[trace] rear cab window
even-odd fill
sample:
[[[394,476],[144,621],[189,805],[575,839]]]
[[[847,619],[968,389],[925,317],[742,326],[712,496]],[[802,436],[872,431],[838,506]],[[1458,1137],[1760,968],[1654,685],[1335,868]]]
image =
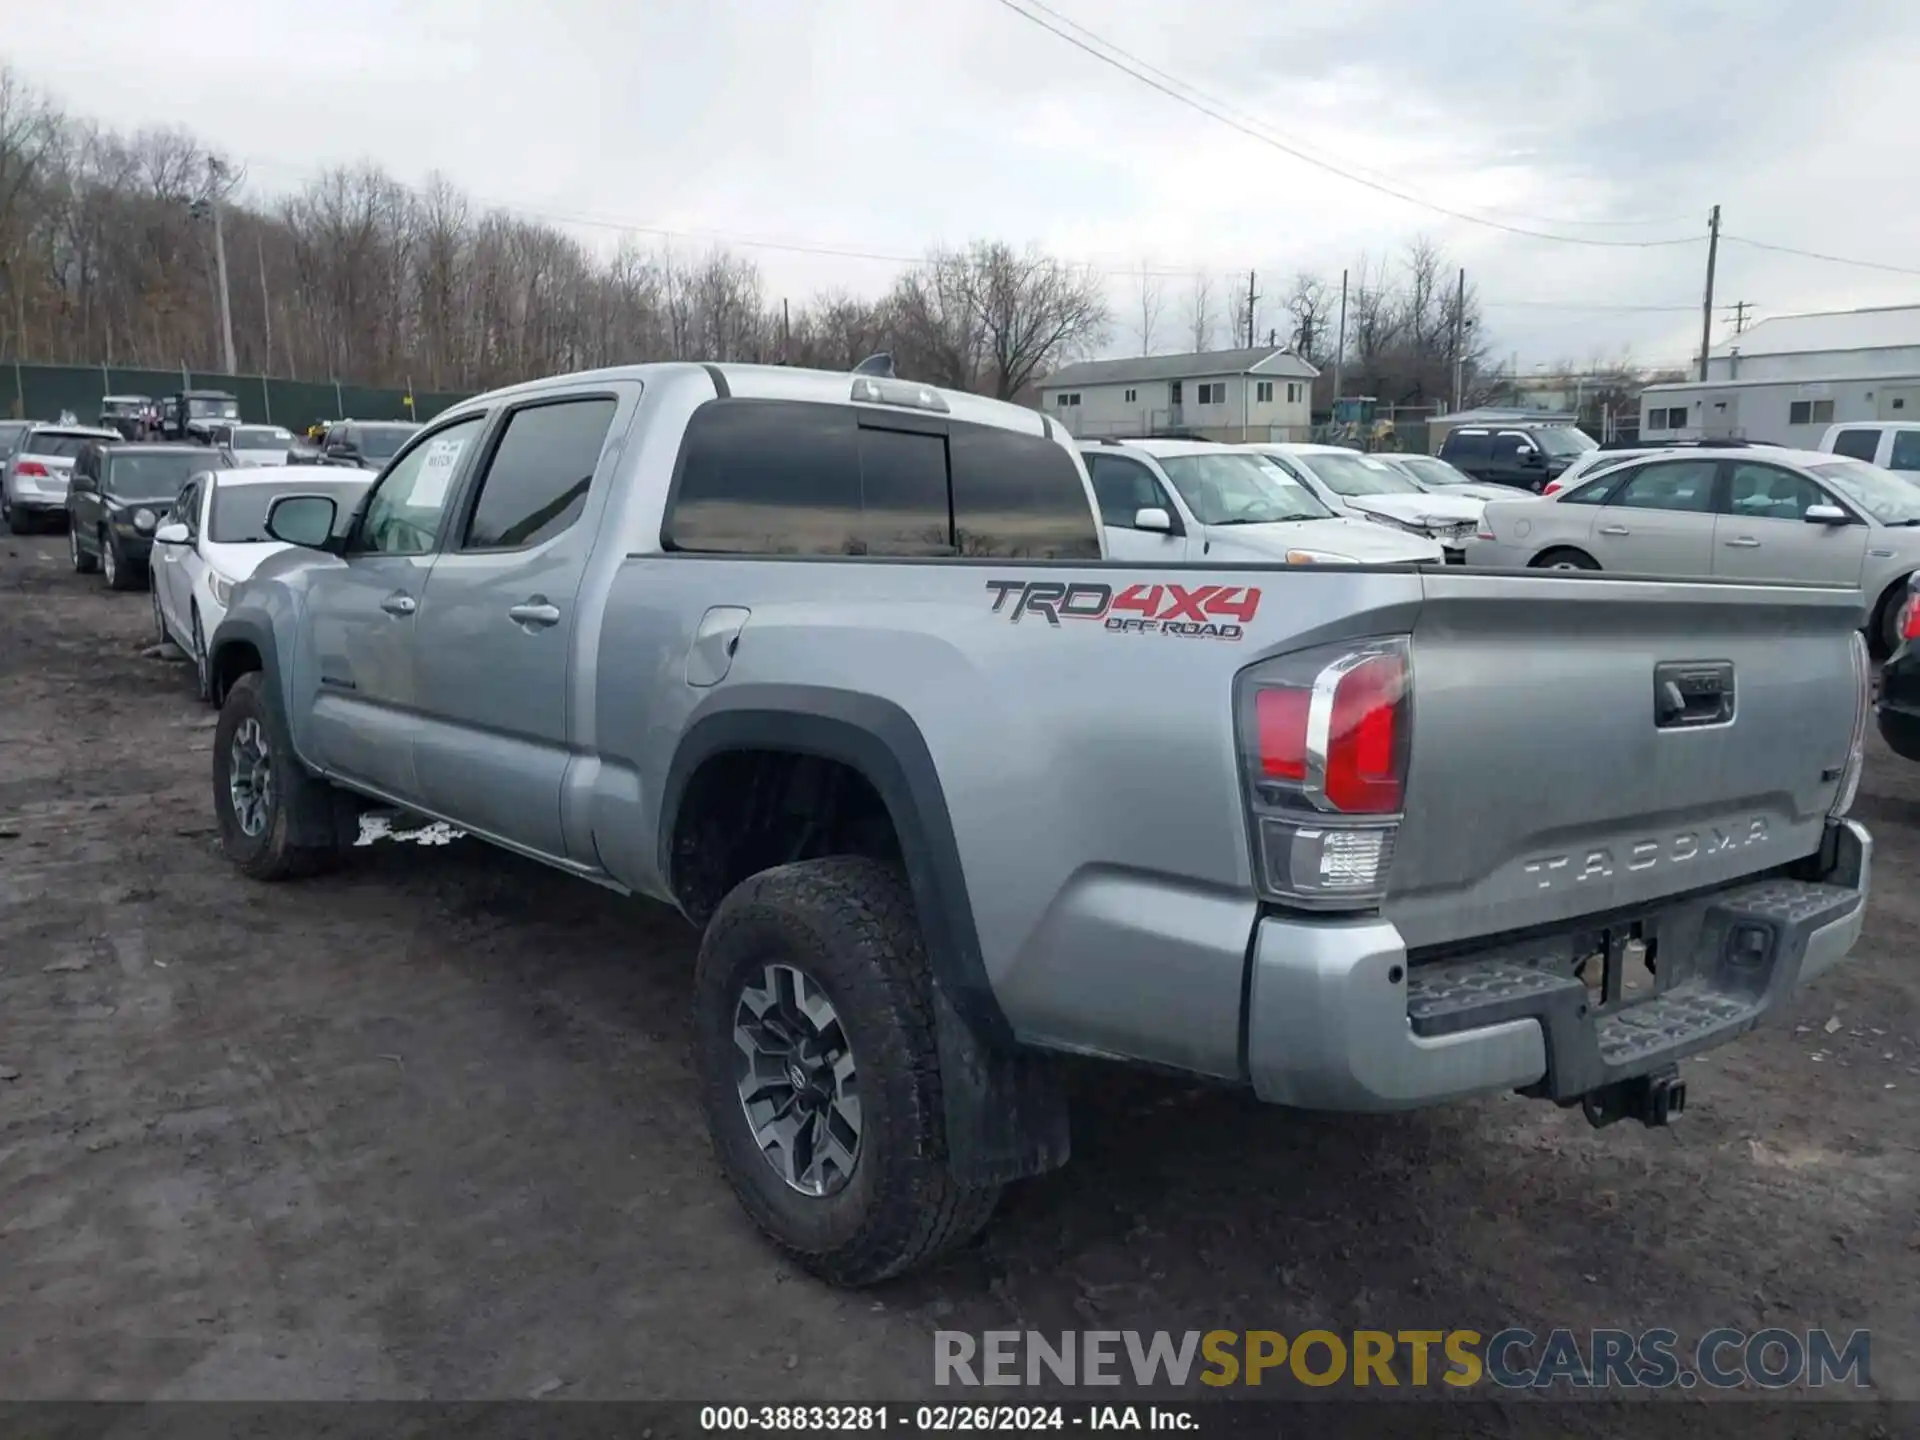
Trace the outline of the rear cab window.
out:
[[[1047,438],[975,423],[819,402],[730,397],[708,401],[696,411],[687,428],[661,533],[664,549],[699,553],[929,557],[963,555],[1020,558],[1098,559],[1099,536],[1080,471],[1066,448]]]

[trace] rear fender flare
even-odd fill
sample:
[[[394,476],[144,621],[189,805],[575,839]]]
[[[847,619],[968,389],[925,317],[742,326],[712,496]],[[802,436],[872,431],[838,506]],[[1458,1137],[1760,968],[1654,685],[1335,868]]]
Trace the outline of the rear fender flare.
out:
[[[987,975],[943,786],[920,728],[902,707],[879,697],[821,687],[776,684],[729,687],[695,712],[670,765],[660,809],[659,870],[671,891],[673,836],[687,785],[705,760],[734,749],[789,750],[847,764],[867,778],[887,808],[902,852],[932,973],[948,1164],[958,1179],[971,1184],[1002,1183],[1063,1165],[1071,1152],[1065,1093],[1051,1059],[1018,1046]]]

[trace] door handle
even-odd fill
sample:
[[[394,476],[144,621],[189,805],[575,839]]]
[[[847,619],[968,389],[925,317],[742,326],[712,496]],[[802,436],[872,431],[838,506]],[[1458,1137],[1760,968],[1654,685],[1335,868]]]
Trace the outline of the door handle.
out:
[[[1599,533],[1607,535],[1623,536],[1630,534],[1628,527],[1620,525],[1601,526]]]
[[[509,608],[508,613],[510,619],[519,625],[541,628],[551,627],[559,622],[561,613],[558,607],[546,601],[544,597],[536,596]]]
[[[395,592],[384,599],[381,603],[381,608],[390,614],[400,617],[411,616],[417,610],[417,602],[410,596],[402,592]]]
[[[1743,536],[1727,540],[1724,544],[1733,548],[1759,548],[1761,544],[1757,539]]]

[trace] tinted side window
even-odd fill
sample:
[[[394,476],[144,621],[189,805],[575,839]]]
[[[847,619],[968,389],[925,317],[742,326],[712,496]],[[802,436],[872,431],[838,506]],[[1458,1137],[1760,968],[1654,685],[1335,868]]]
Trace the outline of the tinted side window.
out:
[[[1489,457],[1496,466],[1515,467],[1519,464],[1519,457],[1523,452],[1532,448],[1532,442],[1520,434],[1508,432],[1491,437]]]
[[[854,553],[860,505],[859,462],[853,413],[844,407],[799,402],[745,399],[718,399],[704,403],[691,418],[682,445],[676,495],[662,526],[666,549],[714,553],[831,555]]]
[[[1920,471],[1920,431],[1897,431],[1894,436],[1887,468],[1898,471]]]
[[[490,460],[465,532],[461,548],[520,548],[538,544],[570,528],[583,511],[594,471],[618,402],[609,396],[532,406],[512,413]]]
[[[1067,448],[1040,435],[955,422],[949,434],[955,538],[960,555],[1047,559],[1098,559],[1101,553],[1098,527],[1081,473]]]
[[[1174,513],[1167,505],[1154,478],[1146,468],[1137,462],[1108,455],[1093,454],[1085,456],[1104,524],[1131,529],[1139,509],[1159,507]]]
[[[1841,431],[1836,435],[1832,449],[1834,453],[1870,462],[1874,460],[1880,437],[1880,430],[1872,428],[1849,428]]]
[[[1712,460],[1686,460],[1651,463],[1640,467],[1625,478],[1610,500],[1610,504],[1628,508],[1691,512],[1706,512],[1710,509],[1717,462]]]
[[[1486,461],[1489,453],[1489,438],[1485,433],[1469,434],[1454,432],[1448,435],[1443,444],[1441,453],[1442,457],[1457,465],[1477,464]]]

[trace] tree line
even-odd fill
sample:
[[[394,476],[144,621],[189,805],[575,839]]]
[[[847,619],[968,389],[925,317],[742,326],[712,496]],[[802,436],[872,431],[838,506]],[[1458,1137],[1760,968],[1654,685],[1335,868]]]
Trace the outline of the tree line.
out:
[[[541,374],[658,359],[760,361],[843,369],[882,349],[912,378],[1006,398],[1022,397],[1050,369],[1136,338],[1143,353],[1222,348],[1245,341],[1246,299],[1204,274],[1185,281],[1144,267],[1129,308],[1108,276],[1082,264],[989,239],[932,251],[875,297],[830,290],[793,305],[771,301],[755,262],[720,246],[696,256],[628,241],[601,254],[554,225],[478,204],[441,176],[411,188],[373,164],[332,169],[288,195],[266,201],[245,188],[243,169],[189,133],[163,128],[120,133],[62,110],[15,72],[0,65],[0,357],[40,362],[224,369],[211,207],[220,206],[238,371],[444,391],[484,389]],[[1344,389],[1399,404],[1448,398],[1457,357],[1471,382],[1487,349],[1474,288],[1461,299],[1441,249],[1420,238],[1395,259],[1366,260],[1349,276]],[[1254,339],[1290,346],[1323,368],[1317,403],[1328,404],[1338,327],[1339,281],[1303,272],[1256,309]]]

